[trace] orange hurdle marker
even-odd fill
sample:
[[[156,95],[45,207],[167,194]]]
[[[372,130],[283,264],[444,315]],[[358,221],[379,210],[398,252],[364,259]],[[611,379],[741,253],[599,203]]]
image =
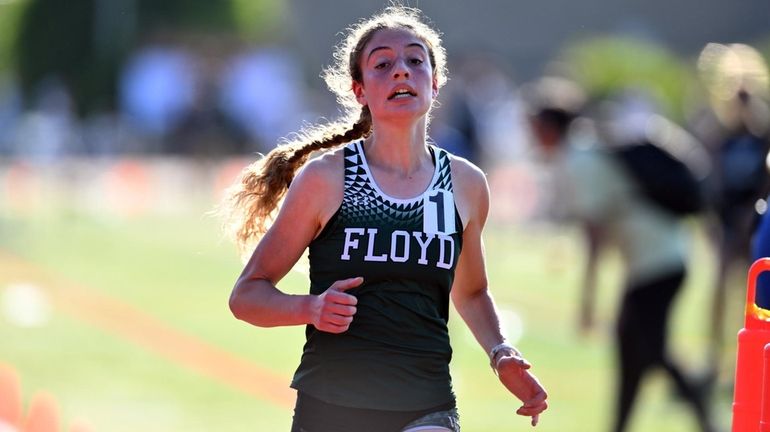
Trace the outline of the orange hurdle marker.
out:
[[[744,328],[738,332],[738,341],[734,395],[732,432],[760,432],[760,418],[763,406],[770,404],[766,397],[763,403],[763,387],[770,386],[767,382],[770,378],[765,365],[768,361],[766,345],[770,344],[770,311],[758,307],[755,302],[756,282],[759,274],[765,271],[770,271],[770,258],[761,258],[753,263],[748,273],[746,311]],[[770,423],[770,411],[766,415],[763,424]],[[761,431],[770,432],[770,425],[762,427]]]

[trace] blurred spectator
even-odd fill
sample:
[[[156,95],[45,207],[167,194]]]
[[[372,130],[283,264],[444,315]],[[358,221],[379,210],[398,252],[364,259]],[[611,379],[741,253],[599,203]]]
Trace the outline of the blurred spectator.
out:
[[[451,91],[447,106],[446,120],[466,138],[467,154],[471,155],[473,161],[484,168],[520,156],[526,145],[523,125],[511,123],[521,121],[520,108],[511,74],[504,66],[505,62],[489,53],[475,52],[460,59],[459,64],[447,87]]]
[[[686,234],[680,218],[643,196],[639,186],[616,157],[599,143],[598,139],[585,132],[587,128],[576,129],[583,121],[575,122],[583,105],[582,91],[570,82],[555,78],[544,78],[524,91],[529,102],[532,131],[536,141],[553,165],[561,181],[559,187],[563,194],[560,200],[567,214],[584,225],[588,241],[581,323],[582,327],[590,326],[594,277],[598,263],[598,252],[606,243],[618,247],[625,266],[625,278],[617,325],[616,342],[619,365],[618,399],[612,431],[619,432],[626,429],[642,379],[655,367],[663,367],[692,408],[702,431],[714,431],[705,400],[667,351],[666,342],[670,308],[685,279],[688,248]],[[650,134],[648,130],[652,117],[647,104],[635,98],[624,99],[612,115],[618,127],[611,127],[607,131],[623,131],[622,135],[607,135],[618,145],[653,139],[660,134]]]
[[[441,99],[447,102],[442,102],[435,111],[435,115],[430,124],[430,135],[435,141],[437,145],[456,155],[467,159],[478,164],[480,153],[477,120],[470,106],[467,96],[463,90],[463,84],[455,80],[441,93]]]
[[[145,150],[144,145],[134,140],[129,139],[130,135],[125,123],[120,121],[120,117],[110,110],[105,112],[91,113],[81,123],[81,128],[85,151],[91,156],[113,156],[125,153],[135,153]]]
[[[289,52],[276,47],[261,49],[244,53],[234,58],[221,76],[221,89],[219,104],[226,115],[234,121],[236,127],[245,133],[253,145],[251,151],[267,152],[275,146],[278,140],[297,128],[300,124],[303,112],[303,96],[300,65]]]
[[[709,194],[715,216],[712,225],[712,238],[718,261],[713,293],[711,331],[711,369],[718,372],[723,347],[726,297],[731,274],[738,269],[743,276],[749,264],[751,235],[757,223],[756,202],[765,197],[770,189],[770,177],[764,164],[770,146],[770,110],[763,97],[768,91],[768,71],[763,59],[752,47],[738,44],[728,45],[708,44],[701,54],[697,65],[709,93],[710,107],[695,121],[694,130],[709,149],[713,160],[713,174],[709,180]],[[739,283],[736,293],[742,296],[743,283]]]
[[[138,51],[129,61],[123,73],[120,84],[120,105],[128,123],[147,139],[156,142],[148,145],[156,147],[147,150],[161,150],[163,141],[178,125],[191,108],[195,98],[196,80],[194,60],[181,49],[169,46],[148,46]]]
[[[41,162],[53,162],[65,155],[83,151],[82,142],[79,131],[79,125],[73,111],[73,101],[65,86],[58,79],[50,78],[43,81],[39,87],[32,108],[23,115],[16,130],[12,153],[19,156],[35,159]]]
[[[201,64],[195,89],[189,109],[185,111],[176,128],[173,129],[166,140],[165,149],[167,153],[199,157],[206,157],[226,155],[240,153],[248,147],[245,141],[236,137],[218,103],[219,92],[218,83],[221,66],[216,62],[209,59]]]
[[[0,73],[0,155],[9,155],[12,150],[13,133],[16,127],[16,123],[19,119],[21,115],[21,94],[19,89],[17,83]]]

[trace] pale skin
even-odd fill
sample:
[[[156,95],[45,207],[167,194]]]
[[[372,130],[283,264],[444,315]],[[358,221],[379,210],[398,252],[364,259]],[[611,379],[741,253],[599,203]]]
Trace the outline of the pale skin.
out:
[[[310,324],[322,332],[344,333],[355,318],[357,298],[344,292],[363,283],[363,278],[355,276],[334,282],[322,295],[288,295],[275,286],[290,270],[341,205],[343,194],[343,152],[338,150],[310,161],[293,181],[275,221],[261,240],[236,283],[230,299],[230,307],[236,317],[257,326],[265,327]],[[396,198],[409,198],[420,195],[429,185],[435,169],[426,144],[427,114],[439,90],[431,68],[425,43],[412,32],[401,29],[385,29],[377,32],[366,46],[360,63],[363,79],[351,85],[358,102],[370,108],[374,133],[364,141],[364,150],[375,181],[383,192]],[[489,209],[489,192],[485,176],[478,168],[464,159],[452,157],[451,162],[455,202],[463,224],[463,247],[457,265],[451,296],[454,306],[486,352],[504,340],[492,297],[488,289],[482,233]],[[536,425],[541,412],[547,408],[545,390],[529,371],[530,364],[514,351],[504,350],[494,359],[500,380],[508,390],[524,403],[516,413],[532,418],[532,426]]]

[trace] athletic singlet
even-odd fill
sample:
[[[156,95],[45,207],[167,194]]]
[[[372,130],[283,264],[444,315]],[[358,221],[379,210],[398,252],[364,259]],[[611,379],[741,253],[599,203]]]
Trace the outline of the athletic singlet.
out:
[[[462,244],[462,224],[454,203],[449,156],[445,151],[433,146],[429,147],[436,168],[429,187],[420,195],[412,199],[396,199],[383,193],[372,178],[363,150],[363,141],[348,144],[344,149],[345,183],[341,206],[309,247],[311,294],[320,294],[335,281],[360,276],[364,278],[362,286],[346,291],[358,298],[357,311],[348,330],[340,334],[321,332],[311,325],[306,327],[306,340],[301,361],[292,381],[292,387],[328,403],[350,407],[389,410],[417,410],[440,405],[454,400],[449,369],[452,354],[447,327],[450,290]]]

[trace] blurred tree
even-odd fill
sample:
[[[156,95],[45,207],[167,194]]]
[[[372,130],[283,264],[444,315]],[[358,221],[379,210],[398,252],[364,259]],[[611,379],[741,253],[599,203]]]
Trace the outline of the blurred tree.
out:
[[[285,11],[285,2],[278,0],[263,0],[259,1],[251,0],[232,0],[237,25],[239,34],[250,41],[270,40],[274,38],[278,35],[282,35],[281,27],[286,21],[282,18]]]
[[[12,47],[14,65],[18,73],[26,101],[31,101],[40,85],[47,79],[56,79],[63,83],[73,96],[78,114],[85,115],[93,111],[110,110],[115,107],[117,77],[124,59],[140,41],[151,39],[158,34],[191,33],[240,34],[240,29],[246,27],[236,18],[245,0],[225,0],[212,2],[208,0],[71,0],[65,1],[33,0],[17,1],[24,5]],[[258,7],[253,5],[272,4],[277,0],[251,0],[249,10],[258,13],[276,11],[277,7]],[[251,16],[256,21],[252,24],[260,29],[259,19],[271,22],[271,16]]]
[[[235,30],[235,22],[233,1],[183,0],[135,0],[139,27],[143,32],[148,31],[152,33],[159,30],[216,31],[222,30],[231,31]]]
[[[23,0],[16,0],[14,1],[0,1],[0,75],[12,67],[12,63],[11,54],[14,37],[16,33],[20,14],[26,2]]]
[[[625,88],[634,87],[647,91],[669,118],[680,121],[685,117],[686,102],[697,85],[696,77],[693,69],[675,55],[664,48],[650,42],[624,37],[599,37],[583,40],[567,46],[563,52],[562,57],[574,79],[584,86],[594,100],[603,98]]]
[[[15,43],[16,66],[26,101],[33,99],[41,83],[47,79],[61,80],[74,97],[77,110],[81,115],[93,110],[111,107],[115,96],[114,82],[118,66],[118,61],[127,50],[129,41],[125,32],[127,26],[126,21],[118,19],[111,23],[104,23],[97,20],[115,20],[98,8],[106,6],[101,0],[71,0],[66,2],[38,0],[29,0],[22,14]]]

